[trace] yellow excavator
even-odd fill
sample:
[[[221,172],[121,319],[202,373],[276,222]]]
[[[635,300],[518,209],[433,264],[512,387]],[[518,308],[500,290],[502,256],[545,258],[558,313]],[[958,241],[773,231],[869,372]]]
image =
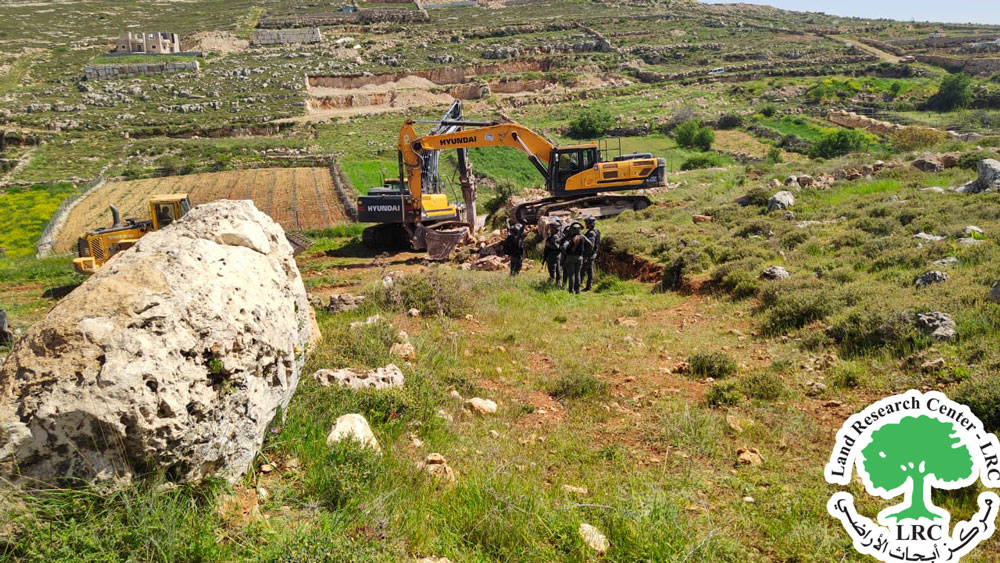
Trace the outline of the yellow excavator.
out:
[[[149,201],[150,221],[138,221],[131,217],[122,223],[118,209],[114,205],[110,205],[113,222],[112,226],[95,229],[78,238],[78,258],[73,260],[74,270],[85,275],[92,275],[114,255],[132,246],[143,236],[149,232],[160,230],[187,214],[191,207],[190,199],[187,194],[154,195]]]
[[[149,201],[149,212],[150,220],[138,221],[134,218],[128,218],[123,222],[115,205],[109,205],[112,216],[112,225],[93,230],[80,237],[77,244],[78,257],[73,260],[74,269],[79,273],[91,276],[116,254],[133,246],[141,237],[150,232],[161,230],[187,214],[192,208],[188,193],[153,195]],[[295,256],[312,246],[312,241],[300,235],[286,232],[285,237],[291,245]]]
[[[486,147],[511,147],[524,152],[544,179],[550,197],[521,204],[514,209],[514,219],[525,225],[535,225],[540,217],[559,212],[586,213],[599,218],[616,215],[626,210],[642,210],[652,203],[646,196],[607,193],[663,186],[666,174],[666,159],[653,157],[650,153],[627,154],[605,161],[596,142],[556,146],[537,133],[515,122],[480,122],[463,120],[460,102],[456,102],[431,134],[421,135],[415,130],[416,121],[407,120],[400,130],[398,142],[399,179],[390,180],[381,188],[376,188],[358,200],[359,221],[404,226],[412,241],[420,239],[427,223],[459,220],[462,206],[448,203],[437,182],[437,152],[443,150],[459,150],[458,169],[463,194],[466,224],[475,228],[475,187],[471,177],[467,149]]]

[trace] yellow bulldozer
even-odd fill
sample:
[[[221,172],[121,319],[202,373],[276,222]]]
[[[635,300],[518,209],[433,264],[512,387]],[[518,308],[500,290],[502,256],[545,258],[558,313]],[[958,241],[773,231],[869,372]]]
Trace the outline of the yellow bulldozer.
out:
[[[192,208],[188,194],[166,194],[153,196],[149,202],[150,221],[138,221],[132,217],[122,222],[118,209],[114,205],[110,205],[113,223],[110,227],[103,227],[90,231],[78,239],[78,258],[73,260],[74,270],[85,275],[92,275],[114,255],[132,246],[143,236],[149,232],[160,230],[185,215]]]
[[[113,224],[109,227],[103,227],[91,231],[78,238],[78,258],[73,260],[74,270],[85,275],[92,275],[114,255],[133,246],[141,237],[150,232],[161,230],[187,214],[192,208],[188,194],[175,194],[153,195],[149,201],[149,212],[150,220],[142,221],[131,218],[122,221],[118,210],[114,205],[110,205]],[[297,256],[312,245],[312,241],[298,234],[285,233],[286,238],[293,248],[293,256]]]

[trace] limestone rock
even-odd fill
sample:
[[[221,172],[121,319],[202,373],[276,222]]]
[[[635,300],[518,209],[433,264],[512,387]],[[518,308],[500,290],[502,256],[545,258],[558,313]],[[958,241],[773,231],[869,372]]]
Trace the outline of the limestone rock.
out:
[[[780,266],[769,266],[762,271],[759,277],[763,280],[781,280],[789,278],[790,276],[789,272]]]
[[[471,398],[465,402],[465,406],[471,413],[483,415],[490,414],[495,414],[497,411],[497,405],[493,400],[478,398]]]
[[[918,314],[916,321],[917,327],[923,332],[932,336],[938,340],[950,340],[957,337],[956,324],[954,320],[946,313],[940,312],[931,312],[933,313]]]
[[[958,263],[958,258],[951,256],[936,260],[933,263],[933,264],[940,267],[952,267]]]
[[[924,232],[921,232],[913,236],[913,238],[923,241],[930,242],[937,242],[942,241],[947,238],[943,236],[931,235]]]
[[[451,467],[447,464],[446,459],[441,455],[437,453],[430,453],[420,465],[421,468],[432,476],[440,480],[447,482],[455,482],[455,474]]]
[[[739,448],[737,451],[737,462],[741,465],[749,465],[754,466],[763,464],[763,458],[758,449],[756,448]]]
[[[977,226],[970,225],[965,227],[964,234],[968,237],[973,237],[973,238],[986,236],[983,229]]]
[[[585,487],[579,487],[567,484],[562,485],[562,490],[567,493],[576,495],[585,496],[589,494],[589,490]]]
[[[798,185],[804,188],[812,186],[815,182],[814,178],[809,175],[799,175],[797,178]]]
[[[948,274],[938,270],[932,270],[934,271],[929,271],[921,275],[915,282],[915,286],[919,288],[946,281],[949,279]]]
[[[399,368],[394,363],[375,369],[361,372],[345,368],[336,370],[330,369],[321,369],[314,372],[313,378],[323,386],[330,386],[335,384],[353,389],[369,388],[374,389],[383,389],[402,386],[405,382],[405,377]]]
[[[474,271],[499,271],[506,268],[502,258],[495,256],[486,256],[478,259],[471,263],[470,268]]]
[[[357,310],[366,297],[363,295],[357,296],[345,293],[346,294],[337,294],[331,296],[328,303],[324,308],[331,313],[339,313]]]
[[[990,190],[1000,190],[1000,162],[994,159],[984,159],[978,163],[977,168],[978,176],[976,180],[956,189],[959,193],[978,193]]]
[[[788,191],[780,191],[770,197],[768,201],[768,206],[767,208],[769,212],[777,210],[784,210],[794,206],[795,202],[793,194]]]
[[[146,235],[136,245],[118,255],[53,308],[20,339],[0,371],[0,475],[50,480],[67,475],[95,481],[131,477],[134,471],[164,470],[184,482],[215,476],[236,482],[244,473],[262,444],[265,431],[279,411],[286,408],[296,387],[309,338],[308,299],[283,229],[247,201],[223,201],[201,205],[166,229]]]
[[[364,327],[370,325],[376,324],[385,320],[381,315],[376,314],[367,318],[363,321],[354,321],[349,324],[349,329],[355,329]]]
[[[380,446],[364,416],[360,414],[346,414],[341,416],[337,419],[328,436],[326,442],[328,446],[338,443],[344,440],[354,440],[360,443],[362,446],[370,448],[377,452],[381,452]]]
[[[605,535],[592,525],[585,523],[581,523],[578,530],[579,535],[586,545],[598,553],[604,554],[609,549],[609,543]]]
[[[390,353],[401,358],[406,361],[412,361],[416,359],[416,352],[414,347],[409,341],[407,341],[394,343],[390,349]]]

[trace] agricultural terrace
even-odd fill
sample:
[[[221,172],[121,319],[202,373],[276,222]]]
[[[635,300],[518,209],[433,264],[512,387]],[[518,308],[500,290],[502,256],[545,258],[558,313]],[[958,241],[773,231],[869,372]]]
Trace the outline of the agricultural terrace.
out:
[[[123,218],[149,219],[147,203],[150,197],[157,194],[188,193],[194,205],[221,199],[249,199],[288,231],[299,231],[328,228],[345,220],[345,214],[340,204],[328,169],[318,168],[271,168],[242,170],[153,178],[143,180],[110,182],[81,200],[70,213],[66,223],[55,238],[57,252],[68,252],[72,250],[79,235],[89,230],[110,224],[109,204],[116,204]]]

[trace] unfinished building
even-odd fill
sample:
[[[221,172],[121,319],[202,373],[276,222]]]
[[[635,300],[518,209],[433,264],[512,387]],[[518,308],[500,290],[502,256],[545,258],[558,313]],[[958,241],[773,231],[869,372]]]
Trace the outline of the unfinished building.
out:
[[[117,39],[114,53],[163,54],[177,53],[181,52],[178,34],[163,32],[122,32]]]

